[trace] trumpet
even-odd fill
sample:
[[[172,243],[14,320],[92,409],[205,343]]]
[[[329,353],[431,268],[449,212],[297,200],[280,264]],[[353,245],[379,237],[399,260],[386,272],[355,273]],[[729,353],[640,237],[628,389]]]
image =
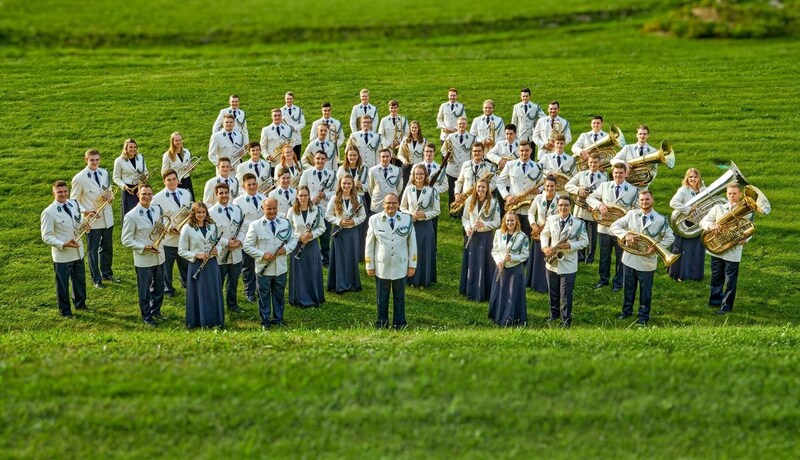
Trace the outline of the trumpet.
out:
[[[154,243],[150,246],[154,249],[157,249],[163,239],[169,231],[172,221],[170,217],[165,215],[161,215],[158,220],[154,224],[152,229],[149,235],[149,239]]]
[[[635,239],[633,243],[628,245],[625,238],[618,238],[619,244],[624,251],[641,256],[650,256],[649,248],[654,248],[656,253],[664,260],[665,267],[669,267],[673,264],[680,258],[680,254],[673,254],[660,246],[658,244],[652,237],[642,233],[629,231],[628,233],[633,235]]]
[[[600,169],[605,170],[611,166],[611,161],[617,152],[613,148],[622,149],[624,137],[621,131],[616,125],[612,124],[609,130],[608,135],[592,144],[584,149],[589,151],[589,155],[596,154],[600,157]],[[578,171],[582,171],[588,169],[588,161],[581,155],[575,155],[576,163],[576,167]]]
[[[190,163],[185,163],[180,166],[176,172],[177,174],[178,181],[181,181],[191,173],[201,161],[201,157],[196,156],[191,159]]]
[[[472,193],[478,181],[490,181],[495,174],[495,171],[486,171],[469,189],[465,190],[461,193],[459,198],[457,198],[450,204],[449,208],[450,214],[457,214],[463,210],[466,200]]]
[[[702,232],[701,241],[708,251],[713,254],[720,255],[754,234],[756,228],[754,223],[745,216],[756,212],[766,215],[771,212],[771,206],[766,196],[756,186],[748,185],[744,187],[740,203],[717,220],[717,229]]]
[[[521,208],[525,206],[531,205],[532,199],[522,199],[530,196],[538,194],[539,188],[543,185],[546,179],[543,174],[538,181],[533,184],[529,187],[523,190],[517,197],[519,201],[514,204],[506,203],[505,207],[505,211],[516,211]]]
[[[244,222],[244,216],[241,216],[240,220],[238,223],[235,231],[230,239],[236,239],[236,238],[241,230],[242,226]],[[222,250],[226,251],[223,256],[219,259],[227,262],[231,257],[233,252],[229,247],[226,247]],[[221,239],[221,234],[220,237]]]
[[[674,168],[675,164],[675,155],[671,143],[665,140],[661,144],[661,148],[655,152],[646,155],[642,157],[633,159],[627,162],[630,169],[626,179],[630,183],[640,188],[646,187],[654,178],[654,168],[658,162],[666,165],[670,169]]]
[[[399,116],[394,124],[393,134],[392,147],[395,148],[399,146],[401,141],[403,130],[400,121]]]

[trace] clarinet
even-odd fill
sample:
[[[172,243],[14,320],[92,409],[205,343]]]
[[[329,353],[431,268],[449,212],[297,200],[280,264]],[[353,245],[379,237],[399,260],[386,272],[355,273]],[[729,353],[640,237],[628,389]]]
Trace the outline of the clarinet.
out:
[[[473,226],[472,228],[472,232],[467,239],[467,240],[464,246],[464,249],[467,249],[469,246],[472,240],[473,235],[474,235],[477,230],[477,227]]]
[[[362,202],[361,200],[357,198],[358,203],[352,210],[349,214],[348,219],[352,219],[358,212],[362,206]],[[336,230],[330,236],[334,237],[345,228],[341,226],[338,226]]]
[[[219,241],[221,236],[219,234],[215,234],[213,238],[209,241],[210,243],[209,249],[207,251],[207,256],[205,260],[201,264],[193,275],[192,278],[197,281],[209,260],[217,256],[211,254],[211,252],[216,245]]]
[[[277,259],[278,255],[277,254],[285,245],[288,241],[288,237],[286,240],[281,240],[281,243],[275,252],[275,256],[272,260],[267,262],[259,273],[259,276],[265,276],[267,270],[273,261]]]
[[[299,248],[299,249],[295,255],[294,258],[298,260],[301,258],[301,255],[307,243],[302,243]],[[306,227],[309,232],[313,227],[312,225],[307,223]]]
[[[224,248],[224,250],[228,252],[225,252],[225,256],[221,256],[220,260],[225,260],[227,263],[232,256],[232,250],[229,249],[229,247]],[[244,216],[242,215],[239,222],[235,232],[233,234],[233,238],[235,238],[241,230],[244,220]]]

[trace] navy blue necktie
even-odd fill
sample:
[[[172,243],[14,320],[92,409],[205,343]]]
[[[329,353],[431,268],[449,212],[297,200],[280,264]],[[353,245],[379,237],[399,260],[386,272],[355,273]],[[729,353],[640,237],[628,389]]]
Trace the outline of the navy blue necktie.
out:
[[[70,210],[68,202],[65,202],[63,206],[64,211],[71,217],[73,217],[71,210]]]
[[[151,224],[154,222],[153,219],[150,208],[149,210],[148,208],[146,214]]]
[[[233,141],[232,132],[229,132],[228,135],[228,137],[231,143],[233,143]]]
[[[177,191],[171,193],[177,206],[180,207],[180,202]],[[169,195],[169,192],[168,193]]]
[[[275,223],[274,221],[270,221],[270,227],[273,234],[275,234],[276,230]]]
[[[620,187],[618,184],[615,188],[615,197],[619,199]]]
[[[322,180],[322,172],[320,171],[318,171],[317,174],[320,181]]]
[[[286,200],[288,201],[289,199],[289,195],[288,190],[285,190],[284,192]]]
[[[390,228],[393,230],[395,226],[394,218],[390,218]]]
[[[102,187],[99,180],[98,173],[97,171],[94,171],[94,179],[98,185]]]
[[[368,137],[369,139],[369,133],[365,133],[363,134],[364,140],[364,142],[367,143],[369,142]]]
[[[645,224],[646,226],[647,220],[647,216],[645,215],[643,215],[642,220],[643,218],[642,223],[642,227],[644,228]]]
[[[260,178],[259,164],[255,162],[254,167],[256,174],[257,178]]]
[[[230,211],[229,213],[230,207],[227,206],[224,208],[226,216],[229,221],[231,220]]]
[[[254,195],[253,198],[254,205],[257,210],[259,207],[259,203],[257,195]]]
[[[565,226],[567,221],[565,220],[560,220],[560,230],[563,230]]]
[[[386,179],[388,174],[388,168],[383,168],[383,175],[384,179]]]

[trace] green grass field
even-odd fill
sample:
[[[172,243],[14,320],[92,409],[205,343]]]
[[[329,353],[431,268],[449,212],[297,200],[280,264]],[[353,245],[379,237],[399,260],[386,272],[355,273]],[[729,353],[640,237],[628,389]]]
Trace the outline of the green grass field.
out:
[[[684,40],[641,33],[642,22],[683,2],[539,2],[527,9],[505,0],[486,8],[470,1],[458,10],[415,0],[403,3],[354,1],[322,7],[304,0],[291,7],[242,1],[242,23],[221,4],[183,3],[167,9],[152,1],[124,7],[111,2],[69,5],[45,1],[0,3],[0,121],[0,224],[4,261],[0,266],[0,458],[154,457],[427,457],[790,458],[797,449],[800,320],[795,185],[800,174],[795,157],[800,92],[797,71],[800,49],[794,37],[760,41]],[[383,115],[389,99],[399,99],[402,114],[421,121],[426,137],[435,138],[435,113],[449,86],[456,86],[471,118],[485,98],[495,99],[498,114],[508,120],[521,87],[530,86],[537,103],[558,99],[576,137],[598,112],[632,138],[637,124],[649,124],[652,141],[672,140],[679,161],[674,171],[661,170],[653,187],[657,210],[665,214],[687,166],[699,167],[708,184],[723,172],[717,165],[732,160],[771,199],[773,213],[757,219],[758,233],[745,250],[734,314],[719,319],[707,307],[708,283],[674,283],[659,269],[654,288],[652,327],[641,331],[613,318],[621,306],[621,295],[593,292],[597,266],[580,267],[572,330],[546,328],[546,296],[528,293],[530,326],[523,330],[497,330],[486,318],[486,305],[463,301],[457,294],[461,244],[457,222],[441,219],[439,283],[427,291],[408,291],[409,330],[401,334],[374,332],[374,283],[366,278],[363,293],[329,297],[321,310],[286,309],[287,331],[260,332],[256,305],[241,302],[247,313],[227,320],[225,331],[184,331],[182,294],[164,302],[168,319],[155,332],[140,326],[131,253],[116,243],[115,271],[124,284],[88,293],[91,311],[68,323],[57,316],[50,252],[38,235],[38,214],[51,201],[50,182],[70,178],[83,167],[83,151],[98,147],[109,170],[126,137],[135,137],[151,168],[159,165],[171,132],[181,131],[188,149],[204,157],[212,121],[232,91],[239,94],[254,138],[290,89],[311,123],[322,101],[332,102],[335,116],[345,121],[361,87],[367,87]],[[194,175],[196,188],[213,173],[205,160]]]

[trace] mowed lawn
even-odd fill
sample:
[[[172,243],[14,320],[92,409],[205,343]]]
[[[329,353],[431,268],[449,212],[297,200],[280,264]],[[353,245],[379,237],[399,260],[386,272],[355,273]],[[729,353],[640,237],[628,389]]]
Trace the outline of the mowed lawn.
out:
[[[4,262],[0,267],[0,342],[1,456],[16,457],[403,457],[752,457],[787,458],[798,446],[798,281],[796,177],[800,176],[795,156],[800,94],[796,69],[800,53],[796,41],[689,41],[640,34],[637,16],[612,23],[599,20],[542,28],[469,29],[470,33],[401,39],[310,40],[276,45],[110,47],[94,49],[1,46],[0,224]],[[745,250],[734,314],[718,319],[707,306],[708,283],[674,283],[659,268],[654,290],[652,327],[641,331],[613,318],[621,306],[621,295],[591,290],[597,278],[596,265],[580,267],[573,329],[565,331],[545,327],[547,296],[528,293],[530,324],[526,330],[496,330],[486,318],[486,305],[463,301],[457,294],[461,257],[460,223],[443,216],[440,223],[439,283],[427,291],[408,290],[409,330],[401,334],[374,332],[374,283],[366,278],[363,293],[334,296],[319,310],[287,309],[288,330],[260,333],[256,306],[242,301],[246,314],[228,319],[225,331],[183,331],[182,293],[164,304],[169,319],[153,332],[140,326],[131,254],[116,242],[115,271],[124,284],[100,291],[89,289],[89,312],[68,323],[57,316],[49,250],[38,235],[38,214],[52,200],[49,184],[79,172],[86,148],[98,148],[109,171],[126,138],[135,137],[150,167],[157,170],[171,132],[180,131],[193,154],[205,156],[211,123],[231,92],[239,93],[254,138],[290,89],[310,122],[318,117],[320,102],[331,101],[335,117],[346,121],[362,87],[367,87],[383,116],[389,99],[399,99],[401,114],[420,121],[427,138],[437,140],[434,117],[450,86],[457,86],[470,118],[479,114],[482,101],[491,97],[507,123],[522,86],[530,86],[536,103],[557,99],[577,138],[595,113],[620,126],[631,142],[640,123],[650,125],[652,145],[669,138],[678,157],[676,170],[661,169],[653,187],[657,210],[663,214],[687,167],[699,167],[708,185],[724,171],[718,166],[731,160],[771,199],[773,212],[756,220],[757,234]],[[46,29],[24,3],[9,3],[33,31]],[[176,29],[179,37],[209,25],[190,16]],[[79,6],[74,14],[49,15],[56,25],[69,25],[83,17]],[[205,160],[194,175],[197,192],[214,168]],[[156,36],[165,18],[151,18],[141,33]],[[470,22],[470,18],[442,13],[435,21]],[[576,2],[575,12],[595,11],[587,3]],[[64,34],[81,38],[82,30],[64,27]],[[107,31],[120,20],[92,26]],[[344,19],[349,7],[329,13]],[[122,229],[117,206],[115,236]],[[294,16],[286,25],[304,27]],[[426,23],[409,17],[403,25]],[[317,16],[313,28],[327,24]]]

